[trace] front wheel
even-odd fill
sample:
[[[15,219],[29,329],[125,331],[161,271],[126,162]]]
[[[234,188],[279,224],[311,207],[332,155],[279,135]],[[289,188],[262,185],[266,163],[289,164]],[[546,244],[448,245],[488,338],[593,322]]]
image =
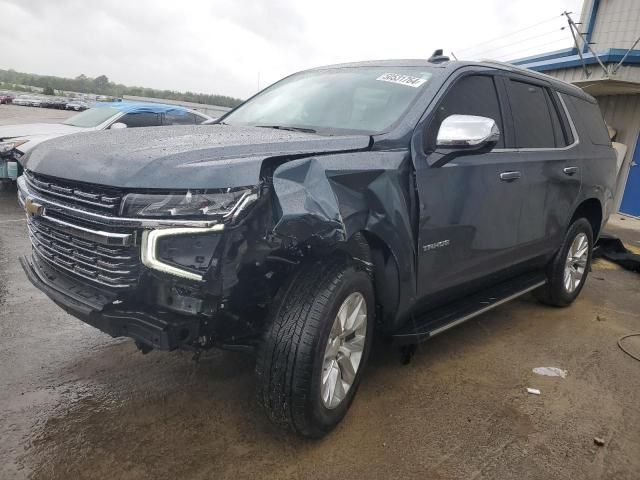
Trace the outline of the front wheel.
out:
[[[575,300],[584,286],[591,267],[593,244],[593,234],[591,225],[587,219],[579,218],[572,223],[567,232],[562,246],[550,264],[547,271],[548,283],[534,292],[537,299],[543,303],[560,307],[568,306]]]
[[[257,360],[258,400],[272,421],[304,436],[317,438],[323,436],[336,426],[346,414],[358,387],[371,346],[374,323],[374,292],[369,274],[350,261],[335,261],[327,264],[317,263],[304,268],[284,287],[276,300]]]

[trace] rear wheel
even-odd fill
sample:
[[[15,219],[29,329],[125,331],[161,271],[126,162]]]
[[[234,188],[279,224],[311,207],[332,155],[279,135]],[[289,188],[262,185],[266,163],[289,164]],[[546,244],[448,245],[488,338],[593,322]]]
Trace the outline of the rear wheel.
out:
[[[579,218],[569,227],[562,246],[548,268],[548,283],[533,293],[542,302],[550,305],[562,307],[567,306],[575,300],[584,286],[587,277],[590,270],[593,246],[593,236],[591,224],[584,218]]]
[[[282,291],[274,306],[257,359],[258,400],[272,422],[308,437],[321,437],[335,427],[345,415],[357,390],[372,342],[374,319],[374,300],[373,289],[369,275],[355,264],[346,260],[327,264],[317,263],[301,270]]]

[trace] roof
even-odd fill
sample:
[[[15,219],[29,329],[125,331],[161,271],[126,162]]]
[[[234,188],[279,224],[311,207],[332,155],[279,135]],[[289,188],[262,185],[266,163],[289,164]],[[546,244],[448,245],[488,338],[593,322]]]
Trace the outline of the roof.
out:
[[[170,113],[185,114],[190,110],[181,106],[156,103],[132,102],[99,102],[93,105],[94,108],[99,108],[110,107],[125,113]]]
[[[385,60],[374,60],[344,63],[321,66],[310,69],[313,70],[318,70],[340,68],[369,67],[398,67],[402,66],[407,67],[442,67],[444,63],[432,63],[425,59],[389,59]]]
[[[422,67],[439,68],[453,71],[463,67],[482,67],[510,71],[549,82],[556,88],[567,93],[593,101],[595,101],[591,96],[572,84],[548,75],[531,70],[520,65],[513,64],[488,60],[480,61],[447,61],[432,63],[425,59],[397,59],[395,60],[378,60],[337,64],[313,68],[312,71],[316,71],[325,69],[346,68],[369,67]]]

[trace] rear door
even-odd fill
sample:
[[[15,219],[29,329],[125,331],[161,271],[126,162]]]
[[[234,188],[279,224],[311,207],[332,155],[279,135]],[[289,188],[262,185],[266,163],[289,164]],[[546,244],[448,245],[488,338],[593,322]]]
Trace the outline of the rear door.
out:
[[[520,75],[508,75],[505,79],[505,87],[508,94],[514,132],[514,149],[524,180],[522,187],[527,194],[523,205],[518,233],[518,242],[526,260],[539,258],[543,262],[548,254],[558,248],[580,192],[581,182],[581,161],[578,153],[575,129],[571,126],[562,99],[546,82]]]
[[[491,282],[512,266],[519,263],[521,255],[518,251],[518,227],[526,192],[515,152],[504,148],[512,142],[509,117],[501,78],[495,70],[463,73],[449,83],[426,123],[423,146],[414,146],[416,177],[420,208],[418,231],[418,292],[423,301],[430,303],[432,299],[441,300],[450,295],[443,295],[444,291],[463,293],[459,286]],[[435,141],[440,124],[447,117],[454,114],[478,115],[494,119],[502,133],[499,143],[492,152],[458,157],[439,168],[428,167],[427,158],[435,148]]]

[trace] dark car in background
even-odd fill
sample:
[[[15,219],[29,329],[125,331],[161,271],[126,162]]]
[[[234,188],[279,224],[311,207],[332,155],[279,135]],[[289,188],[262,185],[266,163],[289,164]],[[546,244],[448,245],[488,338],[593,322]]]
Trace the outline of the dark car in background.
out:
[[[26,154],[18,195],[27,215],[33,254],[20,260],[29,280],[69,313],[111,335],[133,338],[141,351],[184,349],[197,352],[214,347],[255,353],[259,401],[272,421],[305,436],[321,437],[345,416],[361,380],[375,334],[405,349],[531,290],[544,303],[564,307],[577,299],[589,272],[593,246],[612,209],[616,157],[596,101],[578,88],[547,76],[500,63],[451,62],[440,56],[430,61],[415,60],[367,62],[319,68],[295,74],[273,85],[221,118],[218,124],[100,132],[51,140]]]
[[[14,98],[14,97],[12,94],[0,92],[0,104],[11,104]]]
[[[55,109],[64,110],[69,102],[66,98],[58,97],[44,97],[41,102],[40,106],[43,108],[48,108]]]
[[[87,102],[80,100],[73,100],[66,103],[64,108],[67,110],[82,111],[86,110],[91,107],[90,106]]]

